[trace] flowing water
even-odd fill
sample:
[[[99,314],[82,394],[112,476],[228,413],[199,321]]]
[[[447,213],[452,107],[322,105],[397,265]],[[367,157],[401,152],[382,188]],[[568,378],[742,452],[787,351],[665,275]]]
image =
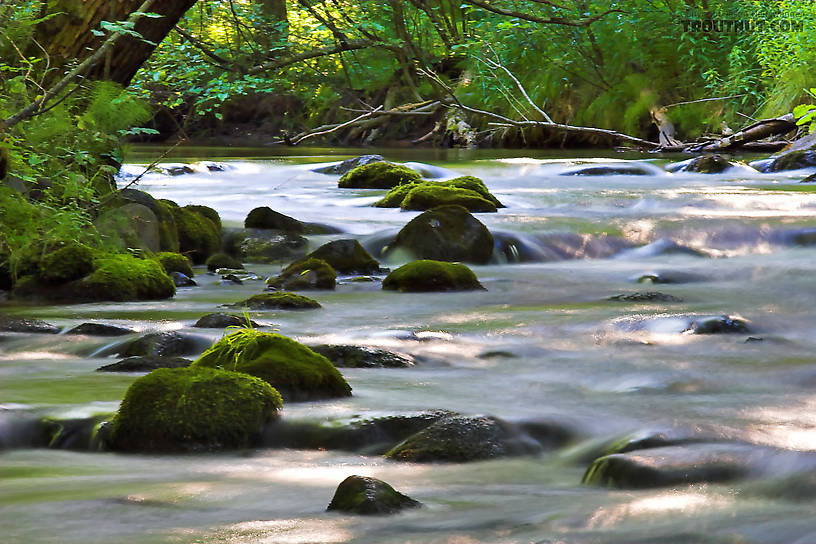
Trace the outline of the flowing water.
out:
[[[662,431],[796,451],[806,458],[816,454],[816,246],[795,243],[814,240],[816,192],[799,183],[805,172],[592,176],[558,175],[579,163],[642,160],[658,165],[667,160],[641,156],[538,155],[504,152],[382,150],[387,159],[429,163],[448,170],[441,174],[480,176],[507,208],[477,217],[509,245],[489,265],[472,267],[487,291],[466,293],[402,294],[382,291],[377,283],[341,283],[335,292],[310,292],[325,308],[311,312],[253,312],[253,316],[300,340],[380,346],[421,357],[419,365],[404,369],[342,369],[355,394],[347,399],[285,405],[284,419],[347,419],[439,409],[518,420],[557,421],[576,436],[570,445],[537,455],[460,464],[408,464],[348,452],[266,449],[205,455],[134,455],[14,447],[14,434],[26,418],[76,418],[112,412],[137,374],[95,374],[94,369],[114,359],[97,356],[112,340],[61,335],[6,334],[0,343],[0,440],[7,445],[0,455],[0,541],[7,543],[244,543],[359,542],[428,543],[616,543],[649,542],[816,543],[816,481],[799,460],[780,461],[757,477],[726,484],[697,484],[645,490],[620,490],[580,485],[593,445],[634,432]],[[337,177],[314,173],[312,167],[358,154],[351,150],[298,149],[287,155],[276,150],[181,148],[170,161],[222,160],[228,170],[175,176],[147,174],[137,186],[157,197],[214,207],[228,226],[239,226],[251,208],[264,205],[302,220],[334,225],[346,234],[310,237],[311,246],[352,235],[374,251],[417,213],[370,207],[385,191],[337,189]],[[199,287],[182,289],[169,301],[4,308],[7,313],[40,318],[66,328],[89,320],[120,324],[140,330],[182,330],[219,338],[221,331],[189,328],[198,317],[263,290],[262,282],[226,285],[198,270]],[[350,474],[375,475],[422,502],[426,507],[383,519],[325,513],[336,485]],[[682,333],[695,318],[723,315],[738,316],[750,321],[750,334],[700,335]],[[658,290],[683,302],[609,302],[612,295]],[[643,275],[662,275],[679,281],[658,285],[636,283]],[[148,162],[160,152],[141,147],[129,159],[135,163]],[[278,271],[279,265],[249,266],[262,277]]]

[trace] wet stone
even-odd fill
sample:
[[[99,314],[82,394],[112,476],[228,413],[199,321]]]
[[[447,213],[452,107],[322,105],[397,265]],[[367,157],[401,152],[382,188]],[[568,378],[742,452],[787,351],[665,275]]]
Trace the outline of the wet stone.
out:
[[[747,321],[738,317],[723,315],[698,319],[694,320],[684,332],[687,334],[741,334],[751,332]]]
[[[132,356],[111,364],[105,365],[96,369],[99,372],[148,372],[160,368],[178,368],[190,366],[192,360],[180,357],[136,356]]]
[[[103,323],[89,323],[91,322],[81,324],[67,331],[66,334],[71,335],[81,335],[96,336],[113,337],[126,335],[136,332],[132,329]]]
[[[409,356],[381,349],[365,346],[343,345],[332,345],[324,344],[322,345],[309,346],[312,350],[324,356],[337,367],[354,368],[401,368],[410,367],[415,364],[415,360]]]
[[[209,348],[212,342],[206,337],[176,332],[154,332],[145,335],[120,347],[118,351],[119,355],[124,357],[135,356],[143,356],[166,357],[198,354]]]
[[[0,331],[9,332],[34,333],[56,334],[60,332],[61,328],[38,319],[30,319],[14,317],[10,316],[0,315]]]
[[[354,475],[348,477],[339,485],[327,510],[364,515],[380,515],[393,514],[405,509],[421,507],[421,503],[397,491],[391,486],[385,482],[375,478]]]
[[[615,295],[608,298],[609,301],[620,302],[682,302],[683,299],[675,296],[659,292],[651,291],[646,292],[638,292]]]
[[[219,313],[212,313],[201,317],[193,326],[196,328],[212,328],[223,329],[229,327],[261,327],[258,323],[246,317],[233,314]]]

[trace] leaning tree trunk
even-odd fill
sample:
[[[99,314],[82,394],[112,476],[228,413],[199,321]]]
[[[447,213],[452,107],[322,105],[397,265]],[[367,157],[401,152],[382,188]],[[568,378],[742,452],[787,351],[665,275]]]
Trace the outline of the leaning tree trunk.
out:
[[[80,62],[94,53],[105,40],[105,36],[97,36],[92,31],[99,30],[101,21],[124,21],[143,4],[145,0],[53,0],[43,3],[42,16],[55,13],[59,14],[44,21],[37,26],[35,36],[38,43],[48,53],[50,65],[60,67],[74,61]],[[90,68],[84,77],[108,80],[127,86],[140,67],[152,54],[157,44],[162,41],[196,0],[153,0],[149,5],[147,11],[161,15],[160,18],[141,17],[133,29],[145,38],[141,39],[128,35],[119,39],[105,58]],[[63,70],[55,71],[54,79],[60,79]]]

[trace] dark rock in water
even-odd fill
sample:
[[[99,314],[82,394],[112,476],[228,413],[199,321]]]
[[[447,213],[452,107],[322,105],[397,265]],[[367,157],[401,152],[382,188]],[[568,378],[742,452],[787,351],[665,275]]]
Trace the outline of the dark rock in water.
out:
[[[130,248],[136,248],[156,253],[162,249],[160,227],[160,221],[154,212],[146,206],[138,203],[129,202],[103,212],[94,221],[94,226],[106,239],[111,241],[121,249]]]
[[[228,273],[221,276],[221,280],[219,283],[222,285],[242,285],[244,280],[235,274]]]
[[[343,175],[338,182],[338,188],[390,189],[398,185],[417,182],[421,181],[421,176],[414,171],[401,165],[384,162],[376,162],[357,167]]]
[[[465,265],[458,263],[452,263],[427,260],[417,260],[404,265],[389,273],[383,281],[382,289],[404,292],[435,292],[485,290],[474,273]]]
[[[460,206],[441,206],[424,212],[409,222],[399,233],[393,243],[388,246],[387,254],[402,250],[409,252],[415,258],[454,262],[467,262],[479,264],[485,264],[489,262],[493,252],[494,240],[487,228],[464,208]]]
[[[816,245],[816,228],[806,228],[804,229],[799,229],[793,232],[791,236],[791,240],[793,244],[800,245]]]
[[[390,485],[383,481],[375,478],[353,475],[340,483],[326,511],[335,511],[363,515],[383,515],[396,513],[404,509],[421,507],[421,503],[395,490]]]
[[[175,332],[152,332],[119,347],[117,354],[123,357],[138,356],[151,356],[165,357],[198,354],[209,348],[212,342],[207,337]]]
[[[198,285],[196,281],[184,274],[183,273],[174,271],[170,273],[170,276],[173,280],[175,287],[193,287]]]
[[[192,362],[192,360],[173,356],[132,356],[117,362],[102,366],[95,370],[99,372],[149,372],[161,368],[179,368],[188,367]]]
[[[710,154],[697,157],[683,162],[671,164],[666,166],[667,172],[687,172],[707,174],[722,173],[735,165],[722,156],[717,154]]]
[[[724,315],[697,319],[696,318],[684,332],[688,334],[742,334],[751,332],[747,321],[738,317]]]
[[[243,270],[244,268],[243,264],[236,259],[224,253],[216,253],[208,258],[205,263],[208,271],[214,271],[221,269]]]
[[[210,172],[222,172],[227,170],[231,167],[223,163],[211,161],[198,161],[191,166],[202,168]]]
[[[816,183],[816,173],[810,175],[803,179],[800,183]]]
[[[227,368],[263,379],[278,391],[286,401],[305,401],[330,398],[338,398],[351,396],[351,388],[336,368],[324,357],[314,352],[304,345],[290,338],[278,334],[258,332],[250,329],[242,329],[222,338],[193,363],[193,368]]]
[[[49,435],[48,448],[52,449],[82,451],[96,451],[103,448],[98,436],[98,432],[102,424],[112,416],[112,413],[85,418],[67,419],[54,419],[48,418],[43,420],[42,424],[45,430]]]
[[[243,373],[204,368],[157,369],[134,381],[126,393],[117,414],[111,422],[107,438],[110,448],[121,451],[196,452],[250,447],[258,442],[263,426],[277,417],[282,404],[281,396],[266,382]]]
[[[646,165],[642,164],[633,164],[617,163],[613,165],[604,165],[582,166],[570,169],[560,173],[559,175],[584,176],[602,176],[625,175],[654,175],[658,172]]]
[[[766,172],[774,172],[807,168],[816,167],[816,149],[810,149],[808,150],[798,150],[788,152],[774,159],[774,161],[767,166]]]
[[[0,331],[10,332],[37,333],[56,334],[60,332],[61,328],[38,319],[29,319],[13,317],[0,314]]]
[[[700,250],[683,245],[669,239],[662,238],[643,246],[635,248],[627,249],[615,255],[615,258],[625,258],[635,259],[648,258],[666,255],[688,255],[698,257],[709,257],[706,253]]]
[[[317,421],[282,419],[268,426],[264,432],[263,447],[338,450],[359,452],[368,455],[381,455],[410,436],[424,429],[439,420],[457,414],[447,411],[437,410],[433,411],[353,420],[349,422],[339,422],[335,420],[321,420]]]
[[[286,232],[303,233],[305,228],[302,222],[289,216],[282,214],[264,206],[256,208],[250,211],[244,222],[245,229],[271,229],[280,230]]]
[[[267,283],[270,288],[296,291],[297,290],[333,290],[336,286],[336,272],[327,262],[321,259],[309,257],[296,261],[288,266],[277,276],[269,279]]]
[[[226,232],[222,242],[225,252],[244,262],[267,263],[290,260],[305,256],[308,245],[308,240],[299,234],[271,229],[239,229]]]
[[[382,155],[373,154],[371,155],[365,155],[344,160],[340,163],[324,167],[317,168],[312,171],[319,173],[333,175],[342,175],[357,167],[378,162],[386,162]]]
[[[595,460],[584,475],[583,484],[620,488],[632,488],[636,489],[677,486],[703,482],[726,482],[750,476],[760,476],[772,470],[776,472],[812,472],[816,466],[816,458],[813,454],[779,450],[742,444],[701,443],[678,446],[661,447],[605,456]]]
[[[194,172],[193,168],[186,164],[177,164],[167,163],[155,166],[154,169],[160,173],[169,176],[178,176],[188,174],[190,174]]]
[[[635,280],[638,283],[653,284],[680,284],[701,281],[705,279],[705,278],[696,274],[681,272],[670,271],[668,272],[654,272],[646,273],[636,277]]]
[[[352,368],[401,368],[410,367],[415,364],[415,360],[409,356],[381,349],[364,346],[344,345],[325,345],[308,346],[314,351],[324,356],[337,367]]]
[[[246,300],[228,306],[242,309],[245,307],[252,310],[273,310],[277,309],[290,310],[316,309],[322,307],[318,302],[310,298],[292,293],[262,293],[264,294],[255,295]]]
[[[343,274],[377,274],[380,270],[379,263],[367,252],[357,240],[351,239],[333,240],[307,255],[307,258],[321,259],[328,263],[337,272]]]
[[[480,353],[477,357],[484,359],[512,358],[518,357],[519,356],[509,351],[497,350],[493,350]]]
[[[192,326],[198,328],[214,328],[223,329],[229,327],[250,327],[254,328],[262,326],[256,322],[246,317],[233,314],[217,313],[212,313],[202,317]]]
[[[618,302],[668,302],[672,303],[677,302],[682,302],[683,299],[675,296],[659,292],[650,291],[648,292],[638,292],[615,295],[608,298],[608,300]]]
[[[513,425],[492,417],[477,417],[451,416],[438,421],[408,438],[387,452],[386,457],[395,460],[417,462],[466,462],[508,456],[538,453],[542,449],[540,444]]]
[[[66,334],[71,335],[82,335],[95,336],[112,337],[130,334],[136,332],[132,329],[103,323],[89,323],[91,322],[81,324],[67,331]]]

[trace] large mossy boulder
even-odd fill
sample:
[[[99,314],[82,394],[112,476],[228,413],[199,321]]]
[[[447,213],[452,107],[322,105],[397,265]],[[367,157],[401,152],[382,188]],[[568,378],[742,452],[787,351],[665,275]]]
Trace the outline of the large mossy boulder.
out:
[[[94,268],[94,253],[89,247],[73,242],[48,254],[40,261],[39,270],[39,277],[44,283],[57,285],[80,279],[90,274]]]
[[[387,254],[402,250],[406,251],[416,259],[426,259],[455,262],[468,262],[478,264],[487,264],[493,254],[494,238],[487,228],[462,206],[441,206],[424,212],[412,220],[402,228],[395,239],[387,248]]]
[[[385,162],[376,162],[357,167],[343,175],[338,182],[339,188],[390,189],[398,185],[420,181],[421,177],[418,173],[404,166]]]
[[[382,155],[375,154],[364,155],[348,159],[336,164],[323,167],[316,168],[312,171],[319,173],[331,175],[342,175],[357,167],[372,163],[381,162],[386,162]]]
[[[185,256],[178,253],[168,252],[161,252],[151,257],[160,263],[167,274],[169,275],[175,272],[181,273],[188,277],[193,277],[194,275],[190,260]]]
[[[244,265],[240,261],[225,253],[215,253],[208,258],[205,263],[208,271],[213,272],[220,269],[240,270],[244,269]]]
[[[265,424],[275,419],[282,404],[281,396],[266,382],[246,374],[198,366],[188,368],[160,369],[138,379],[129,388],[109,430],[109,444],[112,449],[123,451],[175,452],[220,450],[251,447],[256,443]]]
[[[150,259],[140,259],[127,255],[114,255],[97,259],[94,272],[88,276],[76,282],[74,294],[77,299],[122,301],[137,300],[153,300],[169,298],[175,294],[175,286],[172,279],[166,274],[160,263]]]
[[[275,211],[265,206],[252,209],[245,219],[244,224],[245,228],[250,229],[273,229],[288,232],[303,233],[305,230],[305,224],[298,220]]]
[[[246,308],[252,310],[301,310],[321,308],[321,305],[315,299],[292,293],[274,292],[255,295],[243,301],[228,306],[238,308]]]
[[[324,357],[314,352],[304,345],[282,335],[258,332],[252,329],[243,329],[226,336],[206,351],[193,363],[194,367],[219,368],[246,373],[263,379],[280,392],[284,399],[291,401],[298,401],[351,396],[351,388],[336,368]]]
[[[167,204],[154,198],[146,192],[133,189],[122,189],[118,194],[114,204],[129,203],[139,204],[148,208],[155,215],[157,222],[159,247],[158,251],[178,253],[179,249],[179,242],[178,233],[171,207]]]
[[[105,241],[122,251],[131,248],[152,252],[161,251],[161,243],[158,218],[150,208],[141,204],[131,202],[103,212],[94,222],[95,227]]]
[[[313,258],[320,259],[328,263],[336,272],[344,274],[377,274],[380,270],[379,262],[374,259],[356,239],[342,239],[327,243],[307,255],[307,258]]]
[[[220,221],[215,210],[202,206],[190,206],[180,207],[171,201],[164,200],[160,201],[168,206],[173,216],[177,228],[180,252],[190,257],[194,264],[204,264],[209,256],[219,251],[221,244],[221,230]]]
[[[326,261],[316,258],[305,258],[288,265],[278,276],[269,279],[267,283],[270,288],[294,291],[301,290],[330,290],[336,287],[336,272]]]
[[[404,292],[466,291],[475,290],[484,290],[475,274],[465,265],[458,263],[451,263],[428,260],[417,260],[402,266],[391,272],[383,281],[382,288],[386,290],[394,290]]]
[[[248,317],[249,316],[221,313],[212,313],[201,317],[191,326],[195,328],[210,328],[225,329],[228,327],[247,327],[256,328],[262,326]]]
[[[438,420],[395,446],[384,455],[389,459],[413,462],[467,462],[516,455],[537,453],[541,451],[541,445],[523,431],[504,421],[490,417],[469,417],[455,415]]]
[[[393,514],[405,509],[421,507],[421,503],[397,491],[390,484],[375,478],[353,475],[340,483],[326,511],[334,511],[362,515],[382,515]]]
[[[446,181],[439,182],[425,181],[400,185],[392,189],[379,201],[374,204],[375,207],[400,207],[405,210],[424,210],[443,205],[460,205],[472,212],[495,212],[497,208],[504,207],[498,199],[489,192],[482,180],[473,176],[463,176]]]

